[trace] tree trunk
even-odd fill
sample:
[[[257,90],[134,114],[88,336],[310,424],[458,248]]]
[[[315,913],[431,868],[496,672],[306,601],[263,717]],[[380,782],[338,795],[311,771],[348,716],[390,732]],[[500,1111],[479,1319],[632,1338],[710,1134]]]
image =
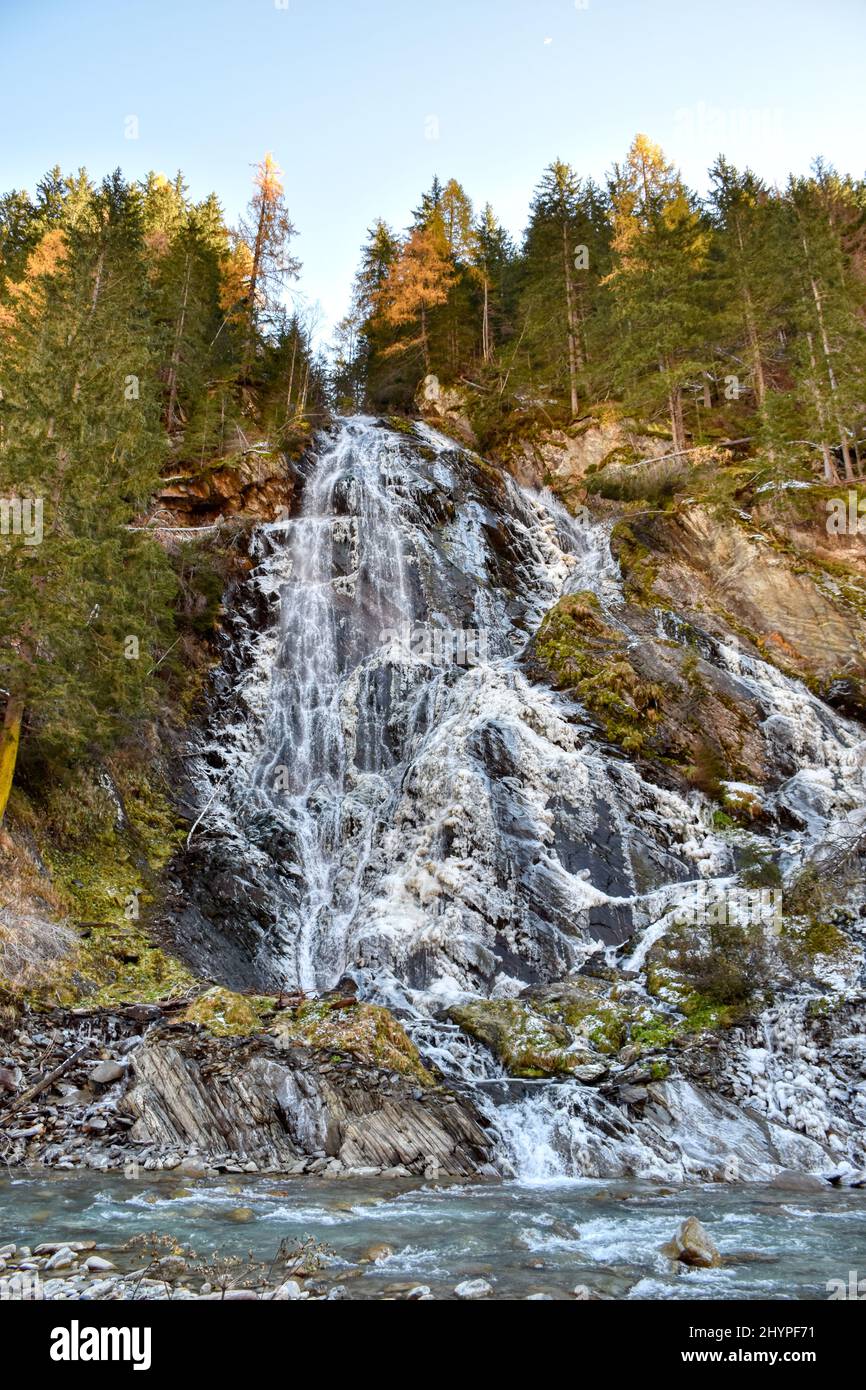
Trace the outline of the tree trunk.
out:
[[[578,416],[577,371],[577,336],[575,306],[575,289],[572,279],[569,254],[567,224],[563,220],[563,262],[565,279],[568,335],[568,350],[571,412],[573,417]]]
[[[763,406],[766,393],[766,382],[751,292],[743,270],[742,289],[745,322],[752,360],[754,374],[756,399],[759,409]],[[741,258],[746,257],[739,218],[735,222]]]
[[[191,274],[192,257],[188,254],[186,260],[186,269],[181,307],[177,325],[169,373],[169,397],[167,409],[167,428],[170,433],[174,425],[178,391],[178,371],[180,363],[180,350],[185,323]]]
[[[23,698],[13,692],[8,698],[3,723],[0,729],[0,825],[2,825],[13,781],[19,745],[24,708]]]
[[[244,374],[251,364],[256,325],[256,296],[264,248],[266,219],[268,212],[268,203],[267,196],[263,190],[254,246],[248,298],[248,319],[246,340],[244,345],[243,360]]]
[[[855,477],[847,438],[836,400],[838,388],[833,368],[830,348],[819,290],[815,279],[811,276],[811,286],[816,308],[822,343],[822,347],[827,367],[827,371],[834,402],[836,421],[844,463],[846,481],[853,481]]]
[[[685,449],[686,443],[683,416],[682,394],[679,386],[674,386],[669,393],[669,411],[671,423],[673,450],[674,454],[682,453]]]
[[[298,341],[298,335],[295,333],[293,344],[289,378],[288,382],[286,399],[285,422],[287,424],[289,420],[295,368],[295,364]]]
[[[421,335],[423,355],[425,366],[425,374],[429,374],[430,370],[430,358],[426,322],[426,312],[425,307],[422,302],[421,309]]]
[[[855,477],[848,442],[838,404],[838,388],[832,362],[832,358],[820,291],[814,275],[810,275],[810,285],[815,306],[818,324],[830,387],[834,413],[839,436],[845,471],[846,481],[854,481]],[[806,260],[806,265],[810,265],[810,251],[805,232],[801,226],[801,239]]]
[[[483,308],[482,323],[482,358],[485,363],[489,362],[491,353],[489,311],[489,287],[487,278],[485,274],[484,281]]]
[[[812,333],[806,333],[806,340],[809,348],[810,362],[813,374],[812,381],[812,386],[816,409],[821,435],[821,448],[823,460],[825,482],[837,483],[841,481],[833,461],[826,435],[826,416],[817,381],[817,362],[815,354]]]

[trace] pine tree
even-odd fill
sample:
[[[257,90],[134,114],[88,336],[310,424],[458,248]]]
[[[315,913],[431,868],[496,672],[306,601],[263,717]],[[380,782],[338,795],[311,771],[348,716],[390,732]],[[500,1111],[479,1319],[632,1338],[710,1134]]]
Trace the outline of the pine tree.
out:
[[[545,385],[556,393],[566,392],[572,417],[578,416],[581,377],[586,371],[588,353],[587,324],[604,262],[606,233],[597,190],[590,183],[584,189],[571,167],[558,159],[547,168],[533,196],[523,250],[521,307],[524,319],[522,341],[534,373],[543,375]]]
[[[416,227],[411,231],[398,256],[390,267],[375,296],[375,315],[385,324],[398,329],[410,329],[410,337],[397,340],[388,351],[415,352],[420,350],[425,372],[429,372],[431,367],[429,324],[431,310],[446,302],[456,277],[452,266],[434,229]]]
[[[792,235],[796,247],[792,261],[799,290],[796,319],[800,337],[795,358],[814,406],[813,424],[821,444],[826,478],[833,480],[836,472],[830,453],[830,440],[834,438],[840,450],[846,481],[855,477],[852,443],[856,415],[863,410],[863,383],[866,370],[866,334],[863,321],[863,286],[851,268],[842,235],[846,197],[840,188],[830,187],[830,175],[819,166],[818,177],[791,179],[786,194],[792,217]]]
[[[474,271],[481,288],[481,354],[483,363],[489,363],[495,348],[508,334],[513,306],[513,273],[515,257],[514,249],[509,235],[496,219],[491,205],[486,203],[475,227],[472,261]]]
[[[684,387],[705,372],[708,353],[705,338],[706,311],[701,292],[708,260],[711,232],[694,199],[658,146],[638,134],[622,167],[615,168],[611,191],[613,265],[607,281],[612,292],[615,316],[622,336],[616,343],[615,379],[641,408],[652,410],[666,404],[675,453],[686,448],[683,400]]]
[[[246,326],[244,364],[248,370],[252,360],[256,333],[267,325],[279,302],[279,294],[287,280],[297,278],[301,263],[289,254],[289,244],[295,233],[285,201],[282,172],[269,152],[257,167],[254,181],[255,191],[246,216],[241,225],[241,240],[249,255],[249,267],[244,294]]]
[[[47,259],[36,249],[27,266],[26,285],[11,299],[4,330],[0,377],[2,392],[0,456],[6,486],[21,498],[36,499],[42,510],[42,543],[27,544],[20,534],[1,537],[3,603],[0,609],[0,684],[7,690],[2,783],[8,793],[22,716],[35,749],[68,758],[105,740],[147,707],[155,645],[170,626],[171,575],[161,550],[145,534],[128,528],[156,486],[162,447],[141,200],[116,172],[76,212],[76,225],[64,229],[64,245]]]

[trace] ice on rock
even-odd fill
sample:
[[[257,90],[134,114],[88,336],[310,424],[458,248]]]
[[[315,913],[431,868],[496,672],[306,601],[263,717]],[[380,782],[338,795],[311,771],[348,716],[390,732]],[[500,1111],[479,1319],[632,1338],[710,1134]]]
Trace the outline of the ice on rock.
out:
[[[713,1126],[723,1125],[726,1144],[745,1144],[752,1171],[772,1172],[784,1144],[766,1128],[782,1121],[800,1131],[789,1146],[813,1163],[833,1123],[817,1060],[797,1052],[804,1029],[780,1007],[762,1039],[744,1037],[727,1083],[763,1119],[749,1119],[734,1103],[671,1080],[652,1118],[639,1124],[623,1108],[579,1083],[513,1087],[490,1056],[439,1016],[445,1004],[469,996],[512,998],[530,982],[561,979],[602,946],[610,953],[635,935],[625,967],[637,973],[692,893],[733,888],[731,847],[713,830],[704,800],[656,785],[599,740],[578,704],[528,680],[519,656],[546,612],[563,593],[587,589],[614,615],[623,593],[606,526],[570,516],[551,494],[527,492],[506,476],[494,482],[454,442],[419,424],[416,439],[355,416],[321,439],[295,518],[258,527],[253,542],[254,569],[236,601],[222,669],[216,677],[213,718],[194,767],[200,808],[189,842],[202,890],[192,933],[249,984],[324,990],[351,973],[365,996],[400,1008],[422,1051],[447,1073],[479,1087],[503,1138],[503,1160],[527,1174],[624,1172],[707,1173],[717,1159]],[[865,817],[863,733],[779,671],[729,645],[716,643],[713,657],[760,707],[782,779],[764,803],[789,826],[779,840],[786,872]]]

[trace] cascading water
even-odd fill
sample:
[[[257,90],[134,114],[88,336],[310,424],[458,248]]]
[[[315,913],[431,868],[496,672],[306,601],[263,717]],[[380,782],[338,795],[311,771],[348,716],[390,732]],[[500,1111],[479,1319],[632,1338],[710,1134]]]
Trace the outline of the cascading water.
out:
[[[443,1006],[471,997],[514,998],[528,985],[563,978],[604,947],[612,964],[617,946],[649,927],[631,952],[636,971],[648,945],[667,929],[675,906],[708,883],[732,885],[731,848],[714,832],[703,800],[654,785],[594,734],[579,706],[528,680],[519,656],[547,610],[565,592],[591,588],[615,622],[620,585],[603,526],[577,523],[550,495],[528,493],[422,425],[411,437],[354,416],[323,440],[296,518],[260,527],[253,542],[256,565],[234,616],[234,642],[219,679],[213,722],[196,770],[201,810],[190,848],[206,890],[192,934],[236,982],[324,990],[349,973],[365,998],[395,1007],[426,1056],[474,1092],[502,1135],[503,1161],[528,1177],[638,1171],[672,1177],[704,1172],[736,1142],[748,1157],[759,1141],[750,1131],[725,1137],[732,1116],[685,1084],[671,1093],[665,1113],[638,1126],[611,1100],[579,1082],[530,1084],[511,1082],[489,1053],[440,1016]],[[857,731],[772,668],[716,643],[714,659],[741,680],[766,712],[766,734],[790,774],[773,795],[803,827],[787,835],[792,859],[863,814],[863,744]],[[805,1167],[816,1157],[793,1140],[791,1151]]]

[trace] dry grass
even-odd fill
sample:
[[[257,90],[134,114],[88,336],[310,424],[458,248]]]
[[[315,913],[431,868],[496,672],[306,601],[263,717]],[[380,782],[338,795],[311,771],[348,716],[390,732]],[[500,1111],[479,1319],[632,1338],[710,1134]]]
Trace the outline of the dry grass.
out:
[[[44,982],[56,973],[59,962],[71,953],[77,940],[76,933],[66,924],[64,902],[28,851],[5,831],[0,839],[0,981],[13,990],[30,989]]]

